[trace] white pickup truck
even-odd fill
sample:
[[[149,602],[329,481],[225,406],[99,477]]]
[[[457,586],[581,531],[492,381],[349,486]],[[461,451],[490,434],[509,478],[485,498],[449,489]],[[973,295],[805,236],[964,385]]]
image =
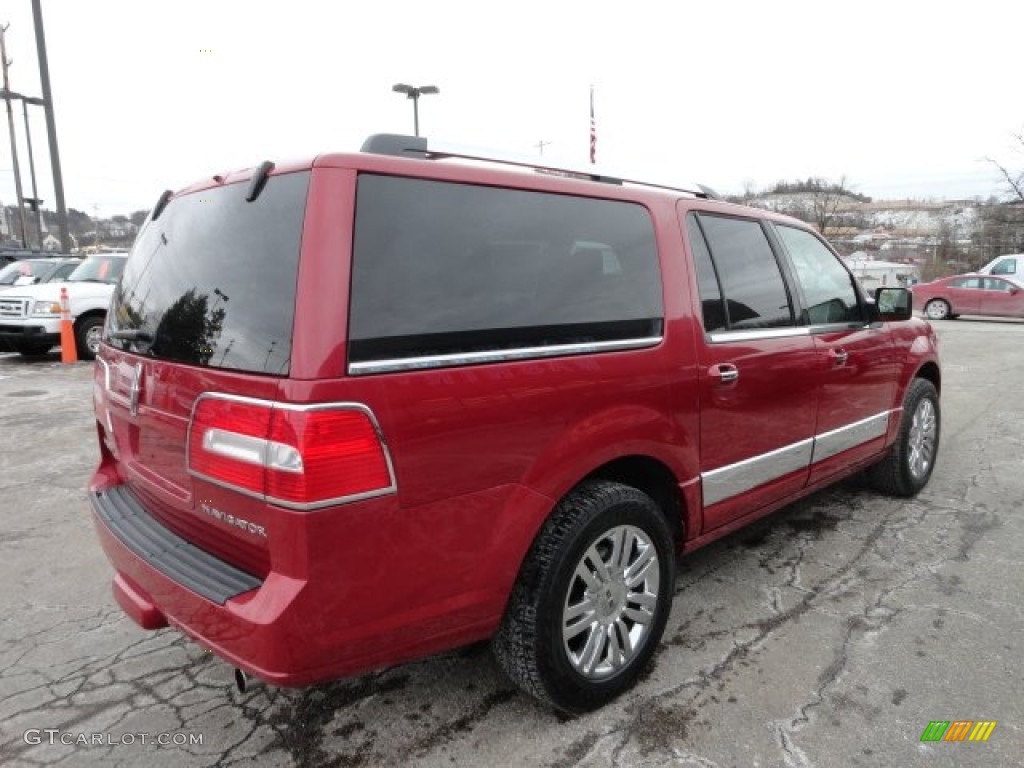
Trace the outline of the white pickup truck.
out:
[[[80,359],[93,359],[98,348],[106,314],[114,288],[123,271],[127,253],[100,253],[88,256],[65,280],[13,288],[0,295],[0,349],[13,350],[27,356],[44,354],[60,342],[60,309],[61,287],[67,288],[71,318],[74,325],[77,353]]]

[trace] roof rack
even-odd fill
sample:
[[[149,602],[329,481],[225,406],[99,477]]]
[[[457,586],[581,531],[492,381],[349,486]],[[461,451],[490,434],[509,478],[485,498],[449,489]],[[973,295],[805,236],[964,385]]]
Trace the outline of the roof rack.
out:
[[[595,166],[578,166],[552,165],[529,156],[504,153],[482,148],[470,147],[429,140],[425,137],[390,134],[374,134],[367,138],[360,151],[364,153],[424,159],[448,159],[452,158],[488,162],[527,168],[543,173],[555,175],[565,175],[575,178],[616,185],[630,184],[686,193],[705,199],[721,199],[710,187],[699,184],[688,187],[627,178],[617,175],[611,175],[598,171]]]

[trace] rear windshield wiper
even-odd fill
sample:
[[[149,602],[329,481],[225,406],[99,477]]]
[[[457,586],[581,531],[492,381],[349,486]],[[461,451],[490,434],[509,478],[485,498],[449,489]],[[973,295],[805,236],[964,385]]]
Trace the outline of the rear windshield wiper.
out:
[[[147,331],[138,329],[124,329],[120,330],[114,330],[109,333],[109,336],[114,339],[120,340],[135,341],[152,342],[154,338],[153,334]]]

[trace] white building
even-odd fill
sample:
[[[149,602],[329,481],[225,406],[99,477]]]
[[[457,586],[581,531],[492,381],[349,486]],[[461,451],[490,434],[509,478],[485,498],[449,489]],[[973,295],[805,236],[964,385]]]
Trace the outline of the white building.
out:
[[[920,282],[920,273],[915,265],[893,262],[872,259],[862,252],[857,252],[847,259],[847,264],[869,294],[873,294],[875,289],[879,287],[904,287]]]

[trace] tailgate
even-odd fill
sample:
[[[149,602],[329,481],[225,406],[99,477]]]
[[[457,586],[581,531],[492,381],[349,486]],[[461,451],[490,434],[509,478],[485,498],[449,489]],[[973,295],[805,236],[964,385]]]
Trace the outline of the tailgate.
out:
[[[189,471],[187,449],[190,419],[198,397],[207,392],[274,401],[289,370],[300,244],[310,173],[294,172],[270,177],[255,200],[247,200],[248,183],[232,183],[179,195],[143,226],[113,297],[96,374],[97,413],[107,444],[130,491],[149,512],[187,541],[253,574],[266,575],[270,560],[266,531],[268,507],[261,499],[198,478]]]

